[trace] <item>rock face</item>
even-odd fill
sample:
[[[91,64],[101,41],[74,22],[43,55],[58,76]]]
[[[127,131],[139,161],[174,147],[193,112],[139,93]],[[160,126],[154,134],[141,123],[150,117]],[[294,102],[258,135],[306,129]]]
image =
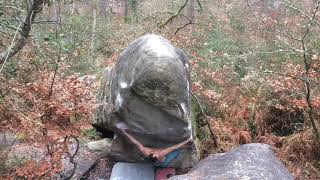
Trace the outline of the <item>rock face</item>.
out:
[[[269,145],[261,144],[247,144],[239,147],[226,153],[211,155],[202,161],[191,170],[188,174],[171,177],[170,180],[219,180],[223,179],[234,180],[244,179],[257,180],[293,180],[293,178],[288,171],[280,161],[276,158]]]
[[[79,146],[78,152],[75,157],[73,162],[77,163],[77,165],[73,177],[72,175],[72,179],[80,179],[96,162],[100,157],[100,154],[91,151],[86,147],[81,144]],[[60,180],[65,179],[66,179],[74,168],[73,164],[71,163],[69,158],[66,157],[62,159],[64,170],[61,172],[59,177],[51,178],[54,179]],[[76,144],[70,144],[69,147],[69,153],[73,155],[76,149]]]
[[[104,73],[101,89],[99,96],[100,105],[97,111],[94,126],[101,130],[106,134],[111,134],[105,132],[111,132],[115,134],[109,153],[112,156],[117,160],[121,161],[138,162],[146,161],[146,158],[136,146],[129,142],[127,137],[124,136],[120,129],[125,129],[142,144],[146,147],[153,148],[166,148],[175,145],[192,137],[191,116],[191,109],[189,67],[186,55],[179,49],[175,47],[167,40],[157,35],[149,34],[137,39],[128,46],[121,55],[115,67],[106,69]],[[197,161],[193,141],[186,146],[179,149],[179,153],[169,164],[170,167],[189,167],[194,165]]]

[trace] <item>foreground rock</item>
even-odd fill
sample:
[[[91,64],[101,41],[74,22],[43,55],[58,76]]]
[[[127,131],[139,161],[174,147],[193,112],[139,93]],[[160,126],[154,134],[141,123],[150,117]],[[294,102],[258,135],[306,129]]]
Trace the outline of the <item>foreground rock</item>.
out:
[[[152,164],[138,163],[116,163],[113,168],[112,171],[111,175],[110,180],[154,180],[155,176],[154,171],[155,173],[155,169],[153,165]]]
[[[74,159],[74,161],[77,165],[73,177],[72,175],[72,179],[78,179],[82,177],[96,162],[100,157],[100,154],[94,152],[89,150],[87,147],[80,144],[78,151]],[[64,169],[57,178],[58,179],[65,179],[65,177],[69,177],[69,174],[73,171],[74,167],[74,166],[70,161],[69,157],[64,157],[62,160],[63,165]],[[69,145],[69,150],[70,154],[74,154],[74,153],[76,149],[76,144],[73,144]]]
[[[244,179],[265,180],[293,180],[293,178],[288,171],[280,161],[276,158],[269,145],[261,144],[247,144],[239,147],[226,153],[211,155],[202,161],[191,170],[188,174],[177,176],[170,178],[170,180],[219,180],[223,179],[234,180]]]
[[[97,117],[93,125],[107,137],[114,133],[115,135],[109,148],[105,148],[109,154],[118,161],[137,162],[153,161],[160,166],[179,167],[192,167],[197,161],[194,144],[192,139],[190,85],[189,67],[186,55],[179,49],[173,46],[168,40],[156,35],[146,35],[131,43],[124,51],[121,55],[116,65],[113,69],[109,68],[105,70],[101,90],[99,94],[100,105],[96,113]]]

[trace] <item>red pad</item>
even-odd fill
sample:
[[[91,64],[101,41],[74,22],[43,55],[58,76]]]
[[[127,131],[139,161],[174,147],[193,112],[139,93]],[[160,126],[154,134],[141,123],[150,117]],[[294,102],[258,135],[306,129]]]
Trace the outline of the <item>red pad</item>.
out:
[[[173,168],[158,168],[156,169],[155,180],[166,180],[175,175],[175,169]]]

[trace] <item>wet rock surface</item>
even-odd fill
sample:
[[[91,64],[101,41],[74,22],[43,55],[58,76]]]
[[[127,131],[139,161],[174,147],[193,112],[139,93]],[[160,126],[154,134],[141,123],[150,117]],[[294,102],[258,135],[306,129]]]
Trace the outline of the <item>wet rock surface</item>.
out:
[[[189,67],[187,57],[183,51],[175,47],[166,39],[158,35],[148,34],[132,42],[122,53],[117,63],[114,68],[107,68],[104,73],[101,89],[99,93],[99,106],[97,110],[94,126],[104,133],[109,132],[116,134],[110,148],[109,154],[119,161],[136,162],[143,162],[148,161],[144,154],[133,144],[128,139],[121,130],[125,129],[128,133],[138,140],[145,147],[162,149],[170,147],[187,140],[192,136],[191,115],[191,107]],[[192,142],[182,148],[177,157],[172,160],[169,166],[174,167],[192,167],[197,161],[194,143]]]
[[[244,179],[257,180],[293,180],[292,176],[281,162],[277,159],[272,151],[271,146],[257,143],[258,144],[249,144],[240,146],[240,147],[225,153],[211,155],[196,165],[189,173],[182,175],[172,177],[170,180],[210,180],[219,180],[223,179],[234,180]]]

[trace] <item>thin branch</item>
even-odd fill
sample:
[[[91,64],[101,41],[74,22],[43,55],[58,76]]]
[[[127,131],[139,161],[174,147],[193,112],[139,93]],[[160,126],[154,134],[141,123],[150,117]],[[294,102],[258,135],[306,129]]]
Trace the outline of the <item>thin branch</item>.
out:
[[[184,4],[180,7],[176,14],[175,14],[170,17],[163,23],[161,23],[160,28],[164,28],[167,24],[173,21],[173,19],[177,17],[187,5],[189,1],[190,0],[185,0]]]
[[[304,34],[301,39],[301,44],[304,51],[303,57],[303,61],[305,66],[305,76],[308,77],[309,77],[310,64],[309,65],[308,59],[310,58],[309,55],[307,48],[306,41],[305,43],[306,38],[310,31],[314,22],[315,17],[316,19],[316,14],[318,13],[320,5],[320,0],[318,0],[312,16],[311,22],[309,23],[307,28]],[[316,137],[317,142],[320,143],[320,135],[319,131],[315,122],[314,113],[313,107],[311,101],[312,101],[311,96],[311,90],[310,83],[309,81],[305,81],[306,95],[305,99],[308,105],[307,112]]]
[[[34,21],[33,24],[45,24],[43,23],[52,24],[57,24],[60,22],[56,21],[52,21],[49,20],[45,21]]]
[[[300,80],[304,82],[309,82],[309,79],[307,79],[303,77],[292,75],[279,72],[269,71],[262,71],[262,73],[273,74],[280,75],[281,76],[290,77],[291,78]]]
[[[294,10],[298,11],[299,12],[307,18],[308,18],[309,21],[319,26],[320,26],[320,23],[316,21],[316,20],[311,17],[305,12],[299,8],[293,5],[293,2],[289,1],[288,2],[290,3],[286,3],[280,2],[279,3],[291,8]]]
[[[5,60],[5,59],[9,59],[12,57],[22,49],[25,45],[30,32],[32,27],[32,25],[37,14],[42,11],[44,4],[48,1],[46,0],[34,0],[32,5],[29,11],[28,12],[21,29],[20,34],[21,35],[20,38],[18,38],[17,42],[10,48],[9,48],[3,52],[0,53],[0,64],[3,64]]]
[[[313,12],[312,17],[311,17],[306,14],[303,14],[309,19],[309,23],[304,33],[301,38],[295,38],[288,35],[285,32],[274,29],[278,33],[283,36],[297,41],[300,42],[303,50],[303,61],[305,68],[305,76],[304,78],[296,76],[289,75],[281,73],[276,73],[276,74],[290,77],[298,79],[303,81],[305,85],[306,92],[305,93],[305,100],[308,106],[307,109],[307,113],[309,118],[316,137],[316,141],[320,144],[320,135],[319,131],[315,122],[316,121],[314,117],[314,112],[311,101],[312,101],[311,96],[311,86],[310,82],[309,77],[310,64],[308,59],[310,58],[307,46],[305,41],[307,37],[311,30],[313,24],[319,25],[318,24],[315,20],[317,12],[318,13],[320,5],[320,0],[316,0],[316,5]],[[257,16],[252,10],[249,0],[246,0],[250,13],[255,17],[264,23],[266,23],[265,20]],[[302,10],[297,9],[300,13],[304,13]]]
[[[54,72],[52,80],[50,86],[48,95],[48,99],[50,99],[53,93],[53,88],[55,81],[58,71],[59,67],[59,64],[61,60],[61,54],[62,48],[60,43],[59,48],[59,50],[56,64],[55,64],[56,66],[54,70]]]
[[[284,43],[285,43],[285,45],[293,51],[301,54],[304,53],[303,49],[299,49],[295,47],[292,47],[292,42],[291,44],[288,42],[282,39],[281,36],[275,36],[279,42]]]
[[[178,28],[177,29],[174,33],[175,35],[181,30],[187,26],[190,25],[195,24],[191,21],[188,22],[182,26],[181,26]]]
[[[109,4],[108,0],[105,0],[105,2],[109,9],[111,13],[112,14],[116,14],[113,10],[112,6]]]
[[[201,0],[197,0],[197,3],[199,7],[201,12],[203,12],[203,7],[200,1]]]
[[[7,9],[13,9],[18,11],[23,12],[23,10],[16,7],[17,6],[11,5],[4,5],[6,6],[2,6],[2,8]]]
[[[191,21],[193,20],[188,17],[182,14],[182,16],[186,18],[187,20],[188,18],[188,22],[178,28],[177,29],[174,34],[176,35],[178,32],[184,28],[189,25],[196,24]]]
[[[22,25],[22,22],[21,22],[15,33],[9,48],[9,50],[6,56],[2,65],[0,69],[0,74],[3,69],[9,57],[9,53],[11,50],[13,46],[19,30],[21,25]]]
[[[7,16],[8,17],[9,17],[13,19],[18,22],[22,21],[15,15],[17,14],[9,15],[11,14],[6,11],[2,9],[0,9],[0,15],[6,15],[6,20],[8,20]]]
[[[191,91],[192,96],[196,99],[198,105],[201,111],[201,113],[204,117],[206,121],[206,124],[209,130],[211,136],[213,140],[215,148],[216,147],[218,147],[218,145],[216,137],[212,129],[211,128],[209,120],[209,116],[205,114],[205,113],[199,100],[197,96],[192,92]]]
[[[10,29],[16,31],[17,29],[20,30],[22,29],[20,29],[17,27],[16,27],[5,21],[6,22],[1,22],[0,26],[4,27],[2,28]],[[9,21],[8,19],[7,21]]]
[[[291,39],[298,41],[301,41],[301,39],[293,37],[294,36],[285,33],[285,32],[272,28],[271,29],[270,27],[271,31],[278,33],[278,34],[288,38]],[[263,19],[255,14],[252,9],[252,7],[249,1],[250,0],[246,0],[247,4],[247,5],[249,9],[250,14],[251,14],[257,19],[261,21],[262,23],[267,24],[267,22]]]
[[[165,14],[174,15],[175,13],[170,11],[167,11],[163,12],[155,12],[151,14],[151,18],[153,16],[157,16],[158,14],[162,15]]]
[[[57,57],[57,62],[55,62],[55,66],[56,66],[54,70],[54,74],[51,82],[48,95],[48,99],[50,99],[53,93],[53,88],[58,71],[59,67],[59,64],[61,60],[62,46],[60,40],[59,43],[59,51]],[[55,34],[57,40],[59,38],[59,34],[58,27],[62,32],[61,19],[61,6],[59,0],[58,3],[57,17],[58,23],[56,25]]]

